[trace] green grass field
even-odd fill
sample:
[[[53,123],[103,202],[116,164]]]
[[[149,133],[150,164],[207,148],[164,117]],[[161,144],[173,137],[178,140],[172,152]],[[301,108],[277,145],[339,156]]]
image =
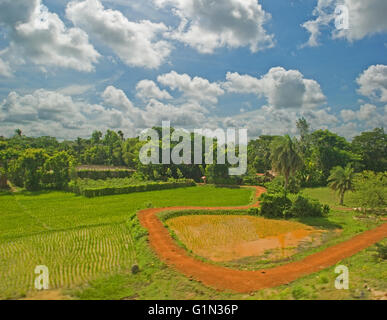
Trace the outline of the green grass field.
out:
[[[248,203],[252,200],[252,191],[244,189],[222,189],[209,186],[197,187],[94,198],[90,199],[63,192],[50,192],[32,193],[24,192],[12,194],[6,193],[0,194],[0,298],[12,298],[24,296],[33,289],[35,275],[34,270],[37,265],[46,265],[50,271],[51,288],[70,288],[96,278],[104,274],[112,274],[124,270],[129,270],[136,261],[136,256],[130,230],[126,222],[140,209],[151,205],[155,207],[182,206],[219,206],[223,205],[236,206]]]
[[[94,198],[90,199],[63,192],[55,192],[0,194],[0,299],[15,298],[34,295],[33,283],[35,276],[34,271],[35,265],[48,265],[50,272],[51,289],[60,288],[62,293],[77,299],[359,299],[376,298],[376,293],[387,292],[387,262],[378,258],[375,246],[339,263],[349,266],[350,272],[350,290],[335,290],[334,285],[335,273],[333,267],[298,280],[286,286],[260,291],[250,295],[216,291],[189,279],[160,262],[149,246],[146,236],[138,237],[139,225],[131,225],[127,222],[134,217],[137,210],[151,205],[155,207],[184,206],[236,206],[249,204],[252,199],[252,192],[247,189],[224,189],[207,186]],[[340,236],[331,238],[321,247],[308,250],[293,257],[296,261],[304,256],[378,225],[374,220],[355,220],[353,212],[333,210],[327,218],[306,218],[301,221],[306,224],[331,229],[342,229]],[[328,188],[303,190],[305,193],[335,207],[336,199]],[[258,268],[262,262],[240,261],[233,268]],[[135,263],[139,265],[141,271],[135,275],[131,275],[130,268]],[[287,262],[262,264],[266,268]]]

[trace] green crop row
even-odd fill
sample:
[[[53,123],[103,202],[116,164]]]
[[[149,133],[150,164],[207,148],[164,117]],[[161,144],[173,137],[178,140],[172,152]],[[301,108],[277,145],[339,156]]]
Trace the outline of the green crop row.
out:
[[[103,196],[111,195],[126,194],[138,192],[143,192],[160,190],[180,188],[194,186],[195,182],[189,179],[181,179],[165,182],[142,182],[137,184],[127,185],[126,184],[118,185],[115,180],[115,185],[108,186],[104,184],[100,186],[93,186],[83,185],[79,180],[70,182],[69,187],[70,191],[75,193],[89,198]]]

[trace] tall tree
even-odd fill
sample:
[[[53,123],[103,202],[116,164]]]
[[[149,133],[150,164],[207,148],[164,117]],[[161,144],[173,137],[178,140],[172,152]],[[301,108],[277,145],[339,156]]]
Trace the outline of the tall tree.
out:
[[[271,145],[271,156],[272,166],[274,170],[282,174],[285,179],[285,183],[284,187],[286,191],[289,184],[290,177],[294,175],[302,167],[303,163],[302,159],[297,151],[296,144],[289,135],[284,136],[276,138]]]
[[[332,169],[329,178],[328,177],[329,187],[334,191],[338,192],[340,199],[340,205],[344,205],[344,198],[346,191],[354,191],[354,183],[355,173],[350,163],[345,168],[338,166]]]
[[[387,171],[387,135],[385,133],[383,128],[377,128],[370,132],[364,132],[359,136],[355,137],[352,142],[353,151],[360,154],[362,164],[366,170],[369,170],[377,172],[383,172]]]

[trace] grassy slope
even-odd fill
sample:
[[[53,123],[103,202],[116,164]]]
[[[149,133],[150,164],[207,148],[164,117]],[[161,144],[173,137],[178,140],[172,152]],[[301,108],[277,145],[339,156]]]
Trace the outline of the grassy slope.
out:
[[[41,264],[49,266],[52,287],[70,287],[96,278],[106,272],[117,272],[120,266],[128,268],[136,261],[134,246],[131,235],[126,223],[135,214],[137,209],[144,208],[151,202],[154,207],[181,206],[218,206],[225,205],[234,206],[246,204],[251,200],[252,194],[250,190],[242,190],[220,189],[208,186],[168,190],[89,199],[62,192],[18,193],[13,195],[5,193],[0,194],[0,299],[23,296],[33,287],[34,267]]]

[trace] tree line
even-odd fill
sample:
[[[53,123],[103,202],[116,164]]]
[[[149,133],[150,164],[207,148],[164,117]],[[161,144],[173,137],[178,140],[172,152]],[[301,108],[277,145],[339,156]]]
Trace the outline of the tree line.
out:
[[[104,134],[100,131],[94,131],[89,139],[78,138],[73,141],[59,141],[52,137],[27,137],[18,129],[13,137],[9,138],[0,137],[0,188],[4,187],[6,180],[10,180],[13,184],[31,190],[37,190],[41,188],[62,189],[72,177],[75,167],[82,164],[93,165],[124,166],[135,170],[139,179],[150,180],[165,180],[169,178],[189,178],[199,182],[204,175],[208,182],[222,184],[244,184],[254,183],[257,179],[257,174],[273,170],[283,176],[285,189],[290,188],[294,183],[304,187],[325,186],[331,182],[332,169],[340,167],[344,169],[350,165],[350,171],[357,172],[369,171],[376,172],[387,172],[387,138],[383,128],[377,128],[369,132],[364,132],[354,138],[351,142],[328,130],[320,130],[312,131],[307,121],[303,118],[296,123],[299,133],[298,137],[282,136],[262,136],[255,140],[251,140],[248,145],[248,173],[242,177],[228,177],[228,165],[185,165],[142,165],[139,160],[139,151],[145,143],[136,138],[126,138],[122,132],[109,130]],[[216,155],[217,143],[215,139],[213,151]],[[192,144],[195,138],[192,133]]]

